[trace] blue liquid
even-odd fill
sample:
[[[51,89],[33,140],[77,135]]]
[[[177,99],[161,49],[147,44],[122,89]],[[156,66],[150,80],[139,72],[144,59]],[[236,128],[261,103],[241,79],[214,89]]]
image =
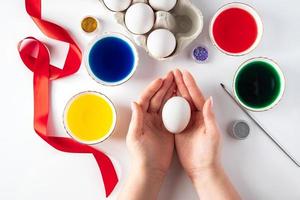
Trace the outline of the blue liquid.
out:
[[[89,55],[89,65],[92,72],[97,78],[101,80],[106,82],[113,83],[121,81],[125,79],[132,71],[134,67],[135,60],[135,56],[133,50],[127,42],[117,37],[112,36],[108,37],[98,40],[91,49]]]

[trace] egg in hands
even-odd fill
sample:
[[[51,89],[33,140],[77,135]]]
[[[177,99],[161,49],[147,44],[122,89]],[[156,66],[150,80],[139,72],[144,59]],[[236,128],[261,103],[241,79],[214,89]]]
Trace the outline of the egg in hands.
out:
[[[189,123],[191,118],[191,110],[190,106],[188,102],[185,98],[177,96],[169,99],[164,106],[162,112],[162,117],[163,123],[165,127],[168,131],[172,133],[177,134],[185,130]]]

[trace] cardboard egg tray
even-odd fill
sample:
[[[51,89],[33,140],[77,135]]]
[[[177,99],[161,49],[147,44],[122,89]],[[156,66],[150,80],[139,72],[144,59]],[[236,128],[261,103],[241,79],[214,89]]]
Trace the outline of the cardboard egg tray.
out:
[[[177,45],[175,50],[170,56],[163,58],[156,58],[154,59],[163,60],[170,59],[176,56],[192,42],[197,38],[202,31],[203,27],[203,17],[202,13],[196,6],[192,4],[190,0],[178,0],[174,8],[168,12],[164,11],[154,11],[155,15],[155,22],[153,28],[147,33],[142,35],[138,35],[131,32],[127,29],[125,22],[125,16],[126,10],[119,12],[115,12],[109,9],[102,0],[99,0],[105,8],[111,12],[114,12],[114,17],[117,22],[126,28],[126,29],[130,34],[137,45],[145,49],[148,54],[151,55],[148,50],[146,42],[148,36],[153,30],[161,28],[168,29],[174,34],[177,41]],[[148,0],[132,0],[131,4],[138,3],[147,3],[148,5]]]

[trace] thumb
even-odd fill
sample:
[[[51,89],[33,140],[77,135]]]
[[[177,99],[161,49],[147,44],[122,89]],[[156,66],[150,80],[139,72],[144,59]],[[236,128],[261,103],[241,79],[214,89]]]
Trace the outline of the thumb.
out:
[[[206,100],[204,105],[203,108],[203,114],[205,126],[208,133],[212,133],[216,132],[217,128],[217,126],[214,113],[213,110],[213,99],[211,96],[210,98]]]
[[[128,135],[133,137],[137,137],[141,135],[143,130],[143,113],[142,109],[139,104],[138,104],[135,102],[133,102],[131,106],[132,112],[132,116],[131,121],[129,127]]]

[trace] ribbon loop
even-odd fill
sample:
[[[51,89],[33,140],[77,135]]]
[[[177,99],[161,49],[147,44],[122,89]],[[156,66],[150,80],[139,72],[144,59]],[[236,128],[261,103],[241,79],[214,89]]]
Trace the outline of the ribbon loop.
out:
[[[33,72],[37,72],[37,67],[47,66],[48,67],[50,63],[50,57],[49,52],[46,46],[38,40],[32,37],[28,37],[19,42],[18,46],[18,50],[21,58],[24,64]],[[36,63],[38,62],[43,62],[46,64]]]

